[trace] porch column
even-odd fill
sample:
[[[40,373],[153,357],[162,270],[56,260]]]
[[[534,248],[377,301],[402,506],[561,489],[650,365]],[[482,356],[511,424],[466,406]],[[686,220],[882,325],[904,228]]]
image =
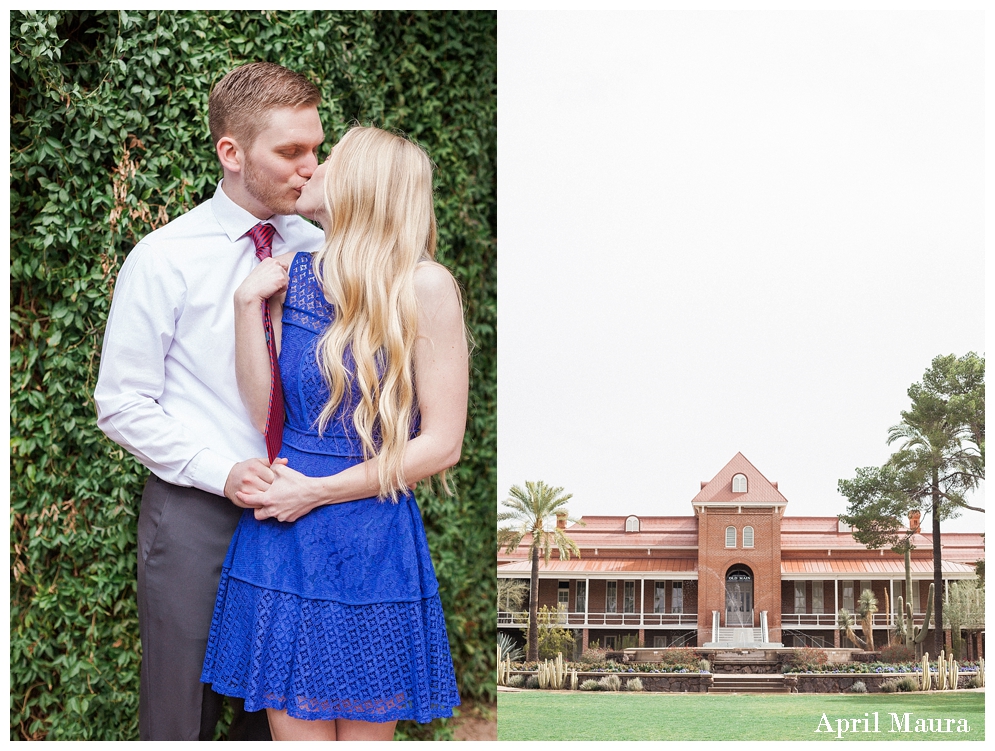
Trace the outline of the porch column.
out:
[[[582,631],[582,654],[587,651],[589,643],[589,629],[585,628]]]
[[[645,623],[645,580],[644,578],[640,580],[640,624],[642,627]],[[640,646],[643,646],[642,641],[642,628],[640,631]]]
[[[897,609],[897,604],[894,597],[894,580],[889,577],[889,593],[891,608],[891,612],[888,613],[888,619],[887,621],[889,628],[894,625],[894,615]]]
[[[638,647],[645,647],[645,629],[641,628],[638,631]]]

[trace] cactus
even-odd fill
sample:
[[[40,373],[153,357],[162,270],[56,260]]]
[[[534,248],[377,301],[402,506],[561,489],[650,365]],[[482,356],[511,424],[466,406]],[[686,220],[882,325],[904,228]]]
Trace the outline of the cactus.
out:
[[[920,690],[925,691],[929,691],[931,687],[932,678],[930,670],[928,653],[924,653],[921,664],[922,669],[922,673],[920,681]]]
[[[504,660],[502,660],[500,646],[497,649],[497,685],[507,685],[508,673],[506,664]]]
[[[547,660],[538,666],[538,675],[540,688],[559,690],[563,688],[566,676],[566,669],[562,657],[562,653],[558,653],[555,662],[551,660]]]
[[[947,686],[947,679],[948,675],[946,670],[947,664],[945,657],[945,651],[942,649],[937,659],[937,690],[946,690]]]
[[[985,663],[983,658],[979,658],[978,662],[977,677],[980,683],[980,687],[984,687],[985,683]]]
[[[906,603],[901,595],[898,599],[898,610],[896,614],[898,623],[898,629],[906,646],[911,648],[918,644],[922,644],[925,640],[927,632],[932,621],[932,609],[935,585],[931,583],[928,590],[925,617],[922,627],[916,628],[913,621],[913,605],[911,601]]]
[[[578,688],[578,679],[577,672],[575,669],[571,671],[570,688],[572,691],[576,691]]]

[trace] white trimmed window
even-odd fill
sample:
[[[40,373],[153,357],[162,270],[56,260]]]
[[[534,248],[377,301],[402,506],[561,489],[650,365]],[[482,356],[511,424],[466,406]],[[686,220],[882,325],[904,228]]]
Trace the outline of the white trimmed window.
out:
[[[794,613],[806,613],[806,583],[803,581],[794,581]]]
[[[576,581],[575,612],[582,613],[586,613],[586,581]]]
[[[678,614],[683,613],[683,582],[674,582],[672,586],[672,598],[671,612]]]
[[[634,516],[630,516],[626,519],[625,526],[625,532],[640,532],[640,523],[638,517]]]
[[[604,648],[608,650],[615,650],[616,646],[616,635],[608,635],[604,637]]]
[[[819,614],[824,613],[824,585],[823,581],[812,581],[812,613]]]
[[[653,640],[653,647],[658,648],[665,648],[667,645],[667,639],[666,635],[654,635]]]
[[[752,526],[745,526],[743,532],[743,548],[754,548],[754,530]]]
[[[634,604],[634,581],[626,581],[624,584],[623,611],[625,613],[635,613]]]
[[[732,492],[737,493],[747,493],[747,477],[743,474],[736,474],[732,479]]]
[[[853,581],[841,581],[842,597],[842,607],[853,613],[854,607],[854,585]]]
[[[666,582],[657,581],[654,585],[654,613],[666,613],[665,600]]]
[[[735,548],[737,539],[737,529],[733,526],[727,526],[725,533],[725,548]]]
[[[617,582],[613,581],[606,582],[606,598],[605,613],[617,613]]]
[[[569,606],[569,581],[558,581],[558,596],[557,601],[558,609],[567,610]]]

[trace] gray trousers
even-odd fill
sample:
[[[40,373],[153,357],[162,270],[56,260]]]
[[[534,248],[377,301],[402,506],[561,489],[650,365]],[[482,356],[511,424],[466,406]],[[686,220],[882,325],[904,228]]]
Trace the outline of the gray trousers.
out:
[[[141,740],[212,740],[222,711],[222,698],[200,680],[222,565],[242,510],[226,499],[197,489],[174,486],[151,474],[145,486],[138,523],[138,612],[143,655],[141,665],[139,727]],[[233,740],[269,740],[269,733],[265,712],[244,713],[241,700],[231,700],[236,714],[229,734]]]

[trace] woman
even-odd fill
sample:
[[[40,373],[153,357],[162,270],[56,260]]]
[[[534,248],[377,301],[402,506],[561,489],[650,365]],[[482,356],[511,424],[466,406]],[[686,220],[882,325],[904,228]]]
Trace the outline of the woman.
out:
[[[290,262],[289,276],[279,261],[264,260],[235,293],[238,388],[256,426],[264,430],[270,386],[269,362],[259,310],[269,298],[286,406],[284,443],[273,471],[296,482],[309,499],[333,498],[326,486],[337,473],[364,473],[372,497],[342,504],[315,500],[315,507],[291,524],[246,509],[232,541],[221,580],[202,679],[220,693],[245,698],[247,711],[266,708],[274,739],[392,739],[395,721],[449,716],[459,702],[436,581],[418,508],[409,487],[456,464],[465,426],[468,383],[467,352],[460,297],[451,274],[433,260],[436,237],[429,158],[419,147],[384,130],[357,127],[349,131],[302,189],[297,212],[321,222],[327,239],[315,257],[300,253]]]

